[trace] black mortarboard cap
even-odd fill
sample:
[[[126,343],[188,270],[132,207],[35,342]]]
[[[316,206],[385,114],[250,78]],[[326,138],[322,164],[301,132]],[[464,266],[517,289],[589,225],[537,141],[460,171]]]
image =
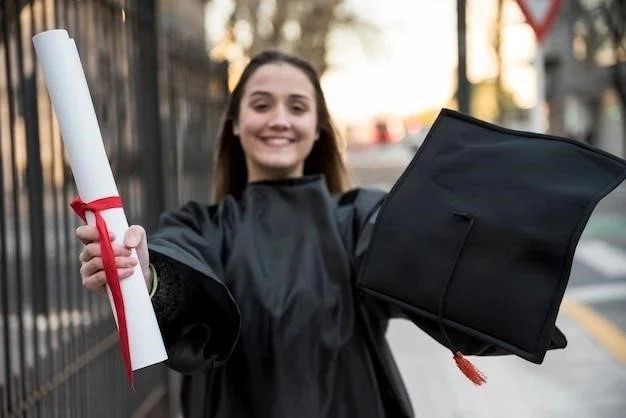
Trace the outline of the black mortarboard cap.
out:
[[[542,362],[556,332],[555,321],[568,282],[575,249],[585,225],[598,202],[625,179],[626,161],[605,152],[566,138],[505,129],[444,108],[436,120],[422,145],[383,203],[358,278],[359,287],[366,292],[398,306],[416,318],[439,324],[445,336],[446,330],[475,338],[538,364]],[[450,338],[443,342],[454,352]]]

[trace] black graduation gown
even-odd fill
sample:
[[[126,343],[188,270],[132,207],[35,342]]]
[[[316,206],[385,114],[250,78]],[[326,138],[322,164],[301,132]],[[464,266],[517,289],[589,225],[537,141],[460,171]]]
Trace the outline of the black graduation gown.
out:
[[[361,257],[366,248],[374,215],[385,195],[380,191],[357,189],[339,196],[330,195],[323,176],[308,176],[300,179],[262,182],[249,184],[239,199],[229,197],[213,207],[190,202],[181,209],[164,214],[160,227],[149,239],[150,256],[162,278],[153,302],[169,355],[168,366],[184,374],[182,400],[185,417],[263,417],[274,418],[413,417],[409,399],[385,338],[388,318],[409,316],[405,312],[356,291],[355,281]],[[504,354],[484,343],[450,331],[449,336],[462,351],[468,354]],[[444,341],[437,326],[415,318],[410,318],[438,341]]]

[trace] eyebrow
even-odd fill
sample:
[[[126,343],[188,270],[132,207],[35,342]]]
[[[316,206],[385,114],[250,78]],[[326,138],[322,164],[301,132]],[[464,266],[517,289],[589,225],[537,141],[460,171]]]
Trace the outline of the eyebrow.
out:
[[[265,91],[261,90],[257,90],[250,93],[250,97],[257,96],[272,96],[272,93]],[[308,95],[293,93],[295,94],[289,94],[288,98],[302,99],[307,100],[311,100],[311,99]]]

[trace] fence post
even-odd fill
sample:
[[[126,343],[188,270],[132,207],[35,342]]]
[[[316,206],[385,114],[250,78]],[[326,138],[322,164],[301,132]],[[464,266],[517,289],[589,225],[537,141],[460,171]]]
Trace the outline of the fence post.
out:
[[[152,0],[137,0],[138,20],[133,27],[138,44],[138,50],[133,64],[135,69],[134,85],[136,98],[134,111],[137,116],[139,139],[139,161],[141,177],[145,184],[143,191],[144,195],[144,203],[148,209],[145,213],[148,218],[143,220],[146,228],[151,229],[158,224],[159,216],[165,206],[162,151],[162,143],[160,119],[158,82],[157,35],[157,10],[156,2]]]

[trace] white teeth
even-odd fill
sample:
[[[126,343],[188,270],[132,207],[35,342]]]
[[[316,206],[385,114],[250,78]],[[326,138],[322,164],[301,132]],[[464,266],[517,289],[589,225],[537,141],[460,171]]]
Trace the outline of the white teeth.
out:
[[[272,146],[284,146],[290,144],[291,142],[290,140],[283,138],[269,138],[264,140],[265,143]]]

